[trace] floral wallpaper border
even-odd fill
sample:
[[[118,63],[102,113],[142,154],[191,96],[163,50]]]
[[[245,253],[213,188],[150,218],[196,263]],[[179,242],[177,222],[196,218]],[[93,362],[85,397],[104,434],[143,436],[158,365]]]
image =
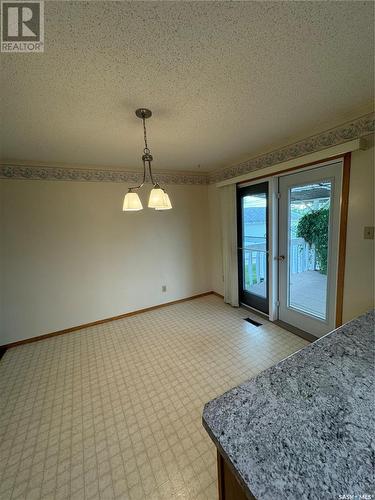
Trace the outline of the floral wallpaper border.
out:
[[[318,134],[280,149],[259,156],[229,167],[219,169],[209,173],[186,173],[178,172],[162,173],[154,172],[159,183],[170,184],[204,185],[215,183],[258,170],[334,146],[374,133],[375,129],[375,113],[370,113],[332,129]],[[138,183],[141,178],[141,172],[76,168],[70,167],[46,167],[18,165],[14,165],[10,163],[0,165],[0,178],[7,179],[42,180],[83,181]]]
[[[374,133],[375,129],[375,113],[370,113],[352,121],[313,136],[285,147],[248,160],[232,166],[217,170],[209,174],[209,183],[215,183],[238,176],[268,167],[292,159],[319,151],[334,146]]]
[[[114,182],[120,182],[134,184],[141,183],[142,172],[121,171],[59,167],[46,167],[14,165],[6,165],[0,165],[0,178],[6,179],[41,180],[79,181]],[[190,174],[176,172],[166,173],[162,173],[154,172],[155,179],[161,184],[177,184],[204,185],[208,183],[208,178],[207,174]]]

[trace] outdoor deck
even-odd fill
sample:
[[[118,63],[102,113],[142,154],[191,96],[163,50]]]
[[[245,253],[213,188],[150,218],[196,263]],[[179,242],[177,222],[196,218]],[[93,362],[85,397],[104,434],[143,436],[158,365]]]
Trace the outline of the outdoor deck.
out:
[[[308,270],[303,272],[291,274],[290,289],[290,306],[297,309],[301,310],[324,319],[326,312],[326,298],[327,276],[320,273],[319,271]],[[265,295],[265,283],[263,282],[251,286],[249,290],[252,293],[263,296]]]

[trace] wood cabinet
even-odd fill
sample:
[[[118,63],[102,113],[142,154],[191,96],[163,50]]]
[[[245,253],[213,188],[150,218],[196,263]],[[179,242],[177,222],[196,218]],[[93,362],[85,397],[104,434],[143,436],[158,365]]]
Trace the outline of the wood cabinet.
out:
[[[256,500],[254,496],[249,492],[244,490],[242,486],[234,474],[231,468],[226,461],[222,456],[218,450],[217,452],[218,483],[219,495],[219,500]]]

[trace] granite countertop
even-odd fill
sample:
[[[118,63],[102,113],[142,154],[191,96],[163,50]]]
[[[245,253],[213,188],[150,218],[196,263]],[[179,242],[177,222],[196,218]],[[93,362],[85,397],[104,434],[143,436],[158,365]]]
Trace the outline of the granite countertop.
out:
[[[247,493],[251,492],[258,500],[314,500],[345,499],[349,500],[374,499],[374,355],[374,310],[348,323],[253,378],[206,404],[203,413],[203,425]]]

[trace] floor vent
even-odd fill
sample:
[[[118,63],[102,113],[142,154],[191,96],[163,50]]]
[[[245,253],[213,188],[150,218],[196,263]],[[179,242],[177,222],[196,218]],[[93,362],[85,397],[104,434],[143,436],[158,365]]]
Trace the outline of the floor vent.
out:
[[[262,324],[250,318],[245,318],[245,322],[246,321],[257,327],[261,326]]]

